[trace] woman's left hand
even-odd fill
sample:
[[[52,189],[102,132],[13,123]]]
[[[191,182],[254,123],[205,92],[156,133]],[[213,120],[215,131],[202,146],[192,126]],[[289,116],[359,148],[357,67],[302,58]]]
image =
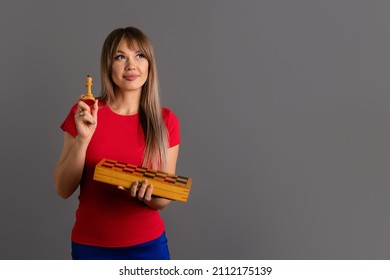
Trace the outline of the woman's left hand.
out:
[[[154,185],[148,184],[147,180],[142,180],[144,181],[137,181],[132,184],[129,191],[132,197],[136,197],[140,200],[142,201],[149,202],[152,200],[153,186]],[[118,188],[122,190],[126,190],[126,189],[120,186]]]
[[[141,201],[142,201],[149,207],[156,210],[162,210],[166,208],[171,201],[171,200],[159,197],[153,196],[153,185],[149,184],[147,180],[142,180],[144,181],[137,181],[132,184],[130,188],[125,188],[121,186],[118,186],[118,189],[123,190],[129,192],[132,197],[137,198]]]

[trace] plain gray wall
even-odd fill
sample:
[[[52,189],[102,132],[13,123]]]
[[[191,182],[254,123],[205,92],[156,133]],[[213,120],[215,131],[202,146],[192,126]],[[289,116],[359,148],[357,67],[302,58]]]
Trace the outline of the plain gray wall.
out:
[[[0,259],[70,259],[70,234],[77,205],[77,194],[68,200],[62,200],[55,194],[52,174],[62,146],[63,134],[59,126],[78,96],[85,92],[85,77],[88,73],[94,77],[93,94],[98,95],[100,89],[99,70],[99,54],[104,39],[113,28],[135,25],[146,32],[154,44],[161,84],[163,105],[172,109],[180,117],[182,142],[177,169],[178,174],[192,177],[194,182],[188,203],[174,203],[161,213],[165,219],[172,257],[178,259],[390,259],[390,203],[390,78],[390,1],[361,0],[175,1],[40,1],[2,0],[0,4],[0,33],[1,151],[0,223]]]

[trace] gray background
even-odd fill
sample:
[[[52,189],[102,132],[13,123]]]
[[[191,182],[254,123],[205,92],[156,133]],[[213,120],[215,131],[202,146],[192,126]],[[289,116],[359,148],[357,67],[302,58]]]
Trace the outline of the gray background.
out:
[[[94,77],[93,94],[99,94],[99,55],[104,38],[114,28],[135,25],[145,31],[154,43],[161,83],[163,105],[172,109],[181,120],[182,143],[177,170],[179,174],[193,177],[194,182],[189,203],[174,203],[162,213],[165,219],[173,259],[390,259],[389,189],[390,171],[390,1],[339,0],[202,1],[53,1],[4,1],[0,1],[0,33],[1,151],[0,223],[0,259],[70,259],[70,233],[77,204],[77,195],[64,201],[55,194],[52,174],[62,146],[63,135],[59,126],[78,96],[85,92],[85,77],[88,73]]]

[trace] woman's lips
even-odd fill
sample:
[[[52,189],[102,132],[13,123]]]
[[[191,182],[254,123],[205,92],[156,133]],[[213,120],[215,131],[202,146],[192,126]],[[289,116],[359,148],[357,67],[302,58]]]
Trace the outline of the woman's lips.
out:
[[[124,78],[125,79],[131,81],[133,81],[137,79],[138,77],[138,75],[127,75],[123,76]]]

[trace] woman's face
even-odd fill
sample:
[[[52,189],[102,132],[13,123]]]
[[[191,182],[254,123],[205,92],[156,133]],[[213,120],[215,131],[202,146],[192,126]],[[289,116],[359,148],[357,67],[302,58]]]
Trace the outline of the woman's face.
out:
[[[122,39],[118,45],[117,51],[114,56],[111,71],[112,69],[112,79],[114,83],[117,87],[116,90],[120,92],[130,92],[141,93],[142,87],[145,83],[148,77],[148,73],[149,65],[148,61],[144,55],[140,50],[136,49],[130,49],[128,45],[126,40]]]

